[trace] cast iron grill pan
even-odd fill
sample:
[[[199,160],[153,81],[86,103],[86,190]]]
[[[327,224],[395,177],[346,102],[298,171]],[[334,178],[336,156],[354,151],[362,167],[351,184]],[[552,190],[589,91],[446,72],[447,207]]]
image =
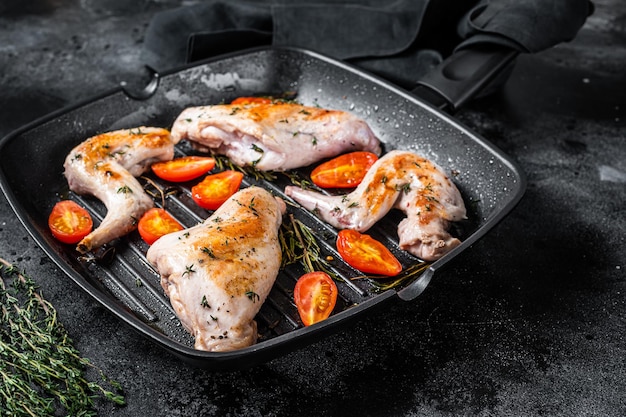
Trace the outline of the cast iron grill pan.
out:
[[[355,68],[310,51],[287,48],[262,48],[224,56],[158,76],[160,85],[143,99],[136,99],[118,89],[50,115],[7,136],[0,143],[0,184],[17,216],[43,250],[72,280],[118,318],[168,351],[194,366],[213,369],[232,369],[249,367],[310,343],[391,300],[412,300],[420,294],[437,271],[482,236],[508,213],[520,199],[525,189],[525,180],[515,163],[490,143],[469,131],[450,117],[412,95]],[[145,125],[168,128],[185,107],[228,102],[239,96],[292,93],[303,104],[349,111],[366,120],[383,143],[385,151],[396,149],[413,150],[441,165],[461,190],[468,212],[468,220],[454,227],[463,244],[438,261],[433,263],[418,277],[396,288],[382,291],[367,279],[352,279],[362,274],[343,263],[335,250],[336,230],[301,208],[282,193],[290,181],[286,176],[277,175],[277,180],[270,182],[250,176],[245,177],[243,186],[258,185],[287,200],[288,214],[301,221],[314,232],[323,257],[332,256],[330,264],[338,278],[339,299],[332,317],[308,328],[301,324],[291,294],[296,280],[304,272],[300,264],[293,264],[281,271],[271,292],[256,318],[260,336],[257,345],[231,352],[217,353],[194,350],[192,337],[182,328],[160,286],[158,273],[147,263],[145,256],[148,247],[135,232],[107,246],[114,249],[114,257],[100,250],[99,259],[87,260],[75,251],[73,246],[58,243],[48,231],[47,218],[54,204],[62,198],[71,198],[89,210],[97,226],[107,212],[98,200],[70,193],[63,172],[63,161],[72,148],[89,137],[102,132]],[[211,214],[196,206],[190,196],[190,184],[173,185],[176,191],[165,199],[166,208],[185,226],[192,226]],[[392,212],[367,233],[385,243],[407,268],[423,262],[398,248],[396,228],[401,214]],[[196,153],[185,141],[177,146],[177,156]],[[147,174],[151,181],[171,190],[172,185]],[[309,170],[303,169],[299,174],[306,176]]]

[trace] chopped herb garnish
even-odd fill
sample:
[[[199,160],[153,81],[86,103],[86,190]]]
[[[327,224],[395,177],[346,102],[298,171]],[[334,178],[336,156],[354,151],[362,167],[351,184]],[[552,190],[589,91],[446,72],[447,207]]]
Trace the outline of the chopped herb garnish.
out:
[[[264,153],[264,149],[260,148],[260,147],[253,143],[251,146],[251,150],[252,149],[257,152],[262,153]]]
[[[406,183],[404,184],[396,184],[395,188],[397,192],[398,191],[403,192],[407,195],[410,191],[411,187],[410,183]]]
[[[215,259],[216,257],[212,249],[207,247],[202,247],[201,250],[203,253],[207,254],[210,258]]]
[[[127,153],[124,151],[120,150],[118,151],[112,152],[108,154],[109,157],[114,158],[118,156],[124,155]]]
[[[245,295],[254,303],[260,300],[260,296],[258,294],[251,290],[250,290],[245,293]]]
[[[202,300],[201,298],[201,303],[200,303],[202,307],[207,308],[211,308],[207,300],[206,295],[203,295]]]
[[[185,267],[185,271],[183,272],[182,276],[187,275],[192,275],[190,274],[196,271],[193,269],[194,265],[193,264]]]
[[[248,206],[248,207],[253,213],[255,215],[258,217],[259,215],[257,211],[255,206],[254,197],[253,197],[250,202]]]

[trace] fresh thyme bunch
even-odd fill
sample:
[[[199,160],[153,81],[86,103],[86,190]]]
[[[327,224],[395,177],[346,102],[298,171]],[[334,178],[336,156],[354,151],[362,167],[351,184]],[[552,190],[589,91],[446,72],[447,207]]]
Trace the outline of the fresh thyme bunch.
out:
[[[102,371],[94,367],[87,358],[82,358],[67,334],[62,324],[57,321],[57,313],[53,306],[38,293],[35,283],[11,264],[0,257],[0,415],[13,416],[35,416],[40,417],[59,415],[60,411],[70,416],[95,416],[94,400],[100,396],[120,405],[125,404],[125,397],[120,394],[121,388],[118,383],[106,377]],[[99,373],[104,383],[113,389],[104,388],[101,384],[87,380],[84,372],[87,367],[95,368]]]
[[[330,271],[328,263],[321,257],[320,248],[311,230],[291,214],[289,216],[289,222],[284,221],[281,225],[279,236],[282,254],[282,267],[299,262],[303,267],[305,272],[324,271],[334,278],[334,273]]]

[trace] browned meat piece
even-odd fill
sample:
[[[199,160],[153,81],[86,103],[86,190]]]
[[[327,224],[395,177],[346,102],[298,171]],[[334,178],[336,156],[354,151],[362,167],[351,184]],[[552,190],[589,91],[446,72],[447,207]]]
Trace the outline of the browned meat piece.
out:
[[[107,214],[98,227],[77,244],[77,251],[84,253],[99,247],[134,230],[140,217],[153,206],[153,201],[145,192],[135,177],[145,172],[153,162],[173,159],[174,153],[174,143],[168,130],[159,128],[145,127],[139,127],[132,129],[118,130],[91,137],[73,149],[67,156],[64,164],[65,174],[71,190],[79,194],[90,194],[101,200],[107,209]]]
[[[352,192],[344,196],[330,196],[293,186],[286,187],[285,193],[330,224],[341,229],[353,229],[363,232],[370,228],[393,208],[401,209],[407,216],[398,226],[399,247],[425,260],[431,261],[437,259],[461,243],[458,238],[451,236],[447,230],[450,222],[465,219],[466,211],[462,198],[457,188],[438,166],[432,162],[414,153],[406,151],[391,151],[382,157],[372,166],[359,186]]]
[[[281,252],[278,233],[285,207],[285,203],[260,187],[251,187],[240,190],[202,223],[186,230],[163,236],[152,245],[147,254],[147,259],[158,271],[161,276],[161,283],[178,317],[184,326],[195,338],[195,349],[211,351],[227,351],[241,348],[254,344],[257,338],[257,330],[254,318],[269,293],[278,273],[281,263]]]
[[[350,151],[364,150],[380,154],[380,143],[366,122],[347,112],[303,106],[295,103],[275,102],[273,103],[254,103],[239,105],[221,105],[193,107],[184,110],[175,121],[172,128],[172,135],[176,141],[186,139],[196,144],[199,149],[227,156],[237,165],[252,165],[258,169],[266,171],[272,170],[281,171],[307,166],[322,159]]]

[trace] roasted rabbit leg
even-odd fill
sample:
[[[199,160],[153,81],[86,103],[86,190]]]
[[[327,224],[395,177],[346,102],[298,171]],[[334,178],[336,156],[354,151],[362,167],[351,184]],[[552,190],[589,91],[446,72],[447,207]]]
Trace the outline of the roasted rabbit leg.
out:
[[[86,253],[134,230],[140,217],[153,206],[153,200],[145,192],[135,177],[145,172],[153,162],[173,159],[174,153],[174,143],[171,138],[169,131],[164,128],[142,127],[114,131],[91,137],[73,149],[66,158],[64,166],[69,188],[76,193],[92,195],[102,201],[107,210],[107,214],[99,226],[77,244],[77,250],[82,253]]]
[[[436,260],[460,244],[460,240],[448,233],[449,222],[462,220],[467,215],[463,200],[456,186],[435,163],[414,153],[406,151],[391,151],[379,159],[370,169],[363,180],[356,189],[347,195],[331,196],[293,186],[286,187],[285,193],[306,208],[312,211],[322,219],[335,227],[342,229],[352,229],[363,232],[370,228],[393,208],[403,211],[407,217],[398,224],[399,247],[427,261]]]
[[[195,338],[195,349],[209,351],[228,351],[252,345],[257,341],[257,328],[254,319],[270,291],[277,276],[281,263],[281,250],[278,234],[286,204],[260,187],[249,187],[239,191],[232,196],[204,222],[185,230],[166,235],[157,240],[147,252],[147,259],[157,270],[161,276],[161,284],[182,324]]]
[[[178,117],[172,127],[172,135],[176,141],[183,139],[190,141],[199,149],[227,156],[237,165],[250,165],[262,171],[283,171],[306,166],[325,158],[334,156],[344,152],[362,150],[380,154],[380,142],[366,122],[347,112],[303,106],[292,102],[274,102],[266,103],[230,104],[187,108]]]

